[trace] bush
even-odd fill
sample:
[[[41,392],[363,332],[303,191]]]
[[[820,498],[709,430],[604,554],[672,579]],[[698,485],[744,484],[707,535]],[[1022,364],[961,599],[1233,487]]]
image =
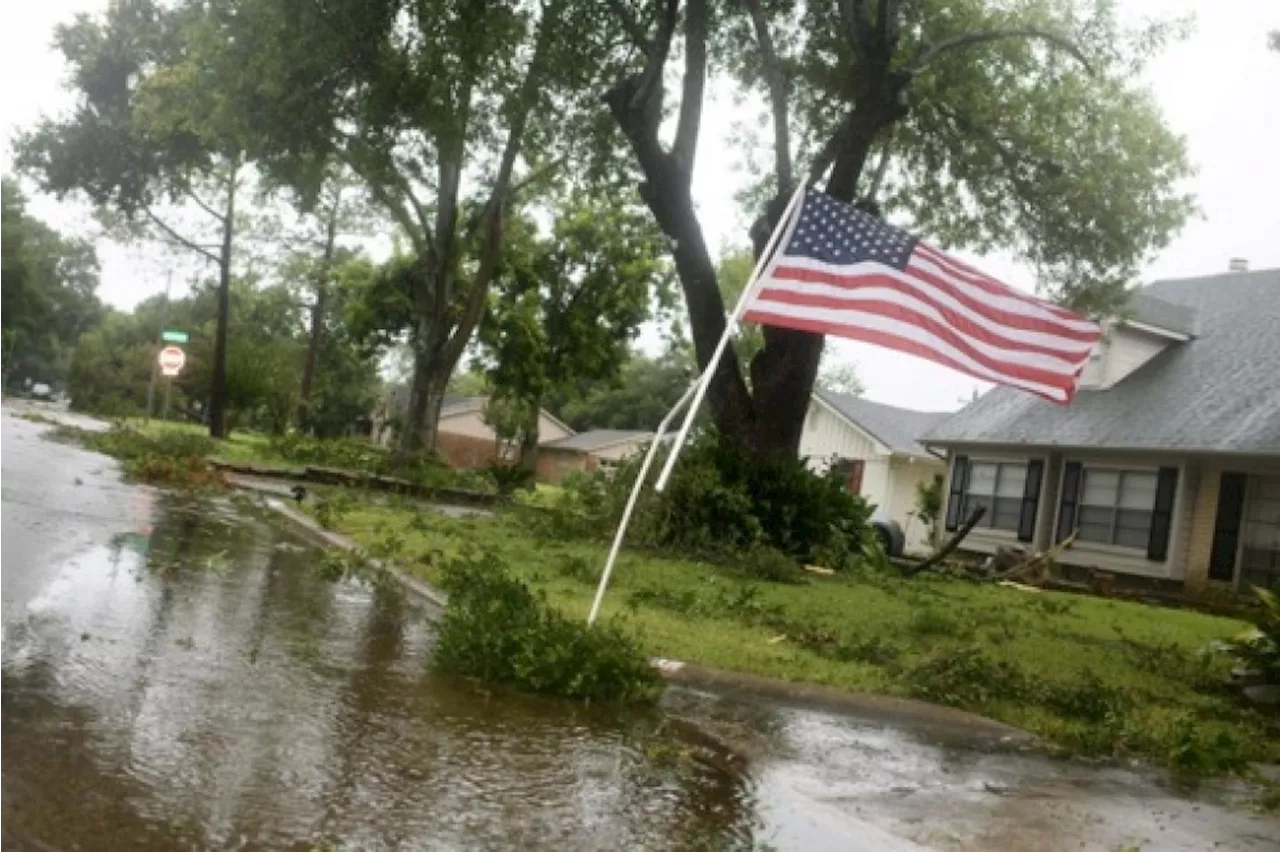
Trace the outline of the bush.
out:
[[[764,460],[708,435],[693,441],[684,452],[664,494],[646,494],[633,518],[628,540],[635,543],[723,559],[764,547],[782,554],[793,563],[818,563],[839,569],[849,568],[862,556],[870,509],[860,497],[849,492],[837,476],[816,475],[797,460]],[[559,497],[541,513],[542,531],[551,535],[606,536],[618,521],[641,465],[637,456],[611,476],[567,477]]]
[[[271,453],[281,459],[295,464],[334,468],[383,476],[394,476],[427,485],[443,487],[459,484],[459,475],[434,454],[422,453],[406,456],[395,456],[385,448],[359,438],[317,438],[298,432],[292,432],[272,438],[269,445]],[[471,477],[469,484],[484,484],[484,476]]]
[[[511,576],[498,557],[471,552],[442,565],[442,585],[451,596],[438,629],[434,665],[442,671],[477,678],[482,681],[583,700],[603,700],[623,702],[653,701],[660,694],[663,684],[632,636],[611,624],[598,624],[588,629],[583,620],[571,620],[533,594],[525,584]]]
[[[756,545],[742,555],[739,565],[741,571],[751,578],[762,581],[799,584],[807,581],[803,572],[794,559],[767,545]]]

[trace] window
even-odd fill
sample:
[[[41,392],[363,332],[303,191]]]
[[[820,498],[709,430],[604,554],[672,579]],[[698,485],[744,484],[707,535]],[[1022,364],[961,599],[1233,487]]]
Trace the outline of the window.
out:
[[[975,460],[970,464],[968,481],[964,496],[961,517],[967,519],[978,505],[987,506],[987,512],[977,526],[1018,532],[1027,474],[1027,464],[1023,462],[996,462]]]
[[[1156,470],[1126,470],[1111,468],[1086,468],[1082,472],[1083,480],[1080,499],[1077,540],[1145,550],[1149,543],[1158,482]]]
[[[1250,477],[1245,508],[1243,539],[1241,550],[1242,579],[1244,583],[1261,587],[1268,587],[1280,581],[1280,476],[1259,475]]]

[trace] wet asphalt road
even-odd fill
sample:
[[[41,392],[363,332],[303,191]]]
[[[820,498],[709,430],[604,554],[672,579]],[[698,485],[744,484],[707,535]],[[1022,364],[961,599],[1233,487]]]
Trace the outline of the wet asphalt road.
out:
[[[861,720],[672,688],[659,714],[621,716],[612,710],[487,691],[433,677],[426,669],[431,631],[404,601],[354,585],[317,583],[310,554],[226,502],[203,506],[122,482],[113,460],[39,437],[48,427],[19,420],[8,403],[2,419],[4,848],[41,850],[296,849],[680,849],[923,850],[1280,850],[1280,823],[1242,810],[1238,788],[1224,783],[1190,794],[1169,790],[1154,773],[952,748]],[[678,759],[651,732],[676,718],[733,745],[747,762],[729,770]]]

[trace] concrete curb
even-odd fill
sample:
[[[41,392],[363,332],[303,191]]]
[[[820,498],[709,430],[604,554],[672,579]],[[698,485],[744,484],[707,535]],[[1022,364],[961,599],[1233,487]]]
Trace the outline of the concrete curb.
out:
[[[267,507],[293,523],[305,537],[322,547],[339,549],[348,552],[363,553],[358,544],[348,536],[323,528],[315,520],[279,499],[267,496],[264,501]],[[372,567],[387,574],[394,579],[407,591],[419,597],[441,611],[446,607],[448,599],[446,593],[418,578],[411,575],[393,564],[364,555],[365,561]]]
[[[655,658],[650,662],[660,675],[670,683],[714,693],[722,697],[762,698],[781,704],[825,711],[909,730],[935,741],[961,746],[987,748],[1026,748],[1041,742],[1033,734],[1006,724],[957,709],[909,699],[866,693],[851,693],[821,685],[714,669],[678,660]],[[304,537],[318,546],[352,552],[362,552],[357,543],[346,535],[321,527],[314,519],[275,497],[264,497],[265,505],[283,518],[291,522]],[[446,593],[390,563],[366,557],[368,564],[392,577],[408,592],[418,597],[436,610],[432,617],[443,611],[448,599]]]

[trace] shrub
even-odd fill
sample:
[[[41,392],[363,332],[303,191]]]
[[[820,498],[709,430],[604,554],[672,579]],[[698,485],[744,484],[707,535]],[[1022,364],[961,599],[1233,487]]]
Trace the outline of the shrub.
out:
[[[486,683],[506,684],[534,692],[553,694],[577,699],[628,702],[655,700],[662,688],[662,680],[650,666],[634,638],[613,624],[598,624],[588,629],[583,620],[569,620],[509,573],[498,557],[471,552],[442,565],[442,584],[451,597],[438,628],[434,665],[442,671],[477,678]]]
[[[862,556],[870,510],[864,500],[848,491],[838,477],[814,474],[799,461],[762,459],[708,435],[693,441],[682,456],[664,494],[646,494],[633,518],[628,540],[657,548],[671,548],[712,558],[740,557],[742,552],[766,547],[784,555],[793,563],[818,562],[837,569],[849,568]],[[611,476],[572,476],[565,479],[561,492],[536,522],[545,534],[601,537],[608,534],[619,519],[642,462],[637,456]],[[772,556],[749,557],[772,560],[774,567],[782,564]]]
[[[757,545],[744,552],[738,564],[741,571],[752,579],[770,582],[790,583],[797,584],[806,582],[806,578],[795,560],[778,550],[766,545]]]
[[[1244,667],[1256,671],[1266,683],[1280,684],[1280,596],[1273,590],[1253,587],[1261,605],[1255,627],[1231,642],[1231,651]]]

